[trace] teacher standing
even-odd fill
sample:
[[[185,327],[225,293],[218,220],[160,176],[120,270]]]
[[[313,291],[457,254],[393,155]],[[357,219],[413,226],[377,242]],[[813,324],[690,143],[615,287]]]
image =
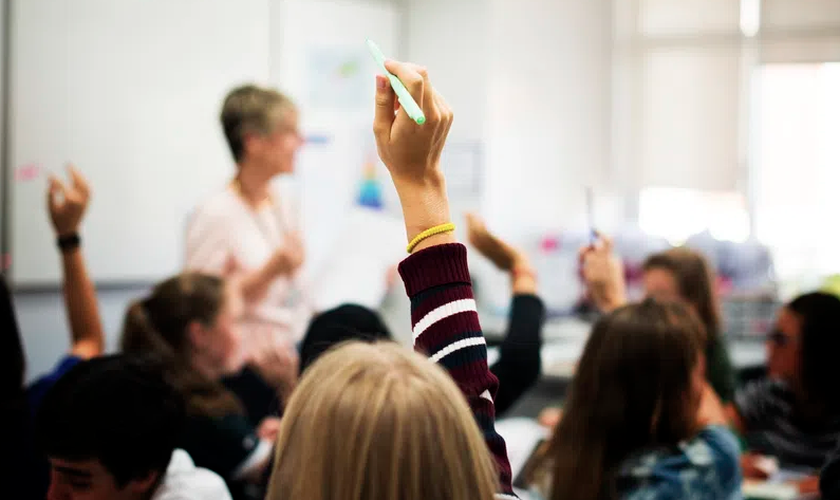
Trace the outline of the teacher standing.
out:
[[[236,277],[240,282],[246,306],[243,321],[246,347],[257,332],[270,332],[271,338],[298,342],[313,312],[298,273],[305,257],[295,202],[271,185],[272,178],[293,173],[296,153],[304,142],[298,128],[298,112],[291,100],[277,91],[248,84],[231,91],[225,99],[221,113],[222,127],[236,165],[236,175],[224,188],[203,202],[196,210],[189,223],[186,246],[186,266],[190,270]]]

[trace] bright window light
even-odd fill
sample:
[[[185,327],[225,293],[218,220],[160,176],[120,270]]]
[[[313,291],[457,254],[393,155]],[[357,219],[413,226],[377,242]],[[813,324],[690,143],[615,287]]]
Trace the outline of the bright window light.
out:
[[[646,233],[664,238],[674,245],[681,245],[691,236],[708,230],[715,239],[739,242],[746,241],[749,235],[749,218],[744,197],[738,192],[727,192],[705,191],[693,189],[665,187],[650,187],[642,190],[640,197],[639,216],[640,228]]]
[[[761,0],[741,0],[740,7],[740,28],[743,35],[747,37],[754,37],[758,32],[760,28],[761,8]]]

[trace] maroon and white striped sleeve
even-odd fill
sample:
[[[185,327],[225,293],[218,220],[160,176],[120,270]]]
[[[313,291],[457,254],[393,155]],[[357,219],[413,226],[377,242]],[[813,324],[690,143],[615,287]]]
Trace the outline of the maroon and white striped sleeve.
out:
[[[480,325],[468,269],[466,249],[462,244],[447,244],[427,248],[412,255],[402,262],[399,269],[411,301],[414,348],[447,370],[465,395],[497,465],[500,487],[498,498],[514,498],[511,481],[511,472],[505,441],[495,430],[495,409],[493,399],[498,388],[498,381],[488,368],[486,344]]]

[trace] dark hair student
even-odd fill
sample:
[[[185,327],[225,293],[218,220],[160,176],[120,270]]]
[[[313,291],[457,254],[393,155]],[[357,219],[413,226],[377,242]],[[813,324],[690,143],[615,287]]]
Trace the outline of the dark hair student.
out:
[[[237,396],[223,385],[221,378],[238,373],[247,361],[251,363],[266,382],[270,383],[281,400],[288,398],[297,376],[297,365],[288,361],[283,354],[247,359],[241,353],[241,337],[239,323],[243,309],[242,299],[236,283],[211,275],[187,272],[168,279],[157,285],[149,296],[132,304],[126,313],[121,341],[123,350],[127,353],[153,356],[162,361],[168,380],[185,400],[188,423],[184,428],[181,443],[197,465],[214,471],[225,479],[235,499],[260,497],[265,480],[263,474],[269,462],[278,421],[276,416],[266,417],[257,422],[252,421]],[[259,353],[264,354],[276,352],[268,346]]]
[[[65,499],[100,498],[112,500],[168,499],[177,498],[201,499],[206,498],[230,499],[222,478],[206,470],[196,469],[187,454],[177,448],[185,421],[184,405],[179,393],[166,382],[160,365],[153,361],[121,355],[111,355],[80,363],[66,374],[48,393],[36,419],[39,441],[50,460],[52,470],[49,497]]]
[[[840,388],[836,382],[836,354],[840,349],[840,299],[832,295],[818,292],[800,295],[779,311],[775,326],[767,338],[768,361],[768,377],[762,380],[753,381],[738,392],[729,413],[734,425],[744,434],[748,450],[753,453],[776,456],[784,467],[817,471],[825,462],[840,438]],[[751,455],[745,457],[745,470],[750,470]]]
[[[705,258],[700,254],[688,248],[674,248],[650,256],[644,263],[643,286],[646,297],[661,300],[681,302],[689,306],[700,319],[707,333],[707,341],[703,350],[706,368],[706,377],[722,401],[729,402],[733,398],[736,384],[735,373],[722,335],[719,305],[715,289],[715,277]],[[625,286],[621,261],[613,252],[612,240],[602,236],[595,244],[581,250],[584,277],[590,297],[603,312],[611,311],[627,302]]]
[[[80,234],[82,222],[91,198],[91,191],[86,180],[77,169],[70,167],[68,173],[71,182],[65,183],[55,177],[50,177],[47,192],[48,210],[62,264],[64,301],[70,332],[69,350],[50,371],[38,377],[31,384],[26,385],[26,358],[21,334],[15,313],[12,295],[5,278],[0,279],[0,407],[6,423],[0,440],[3,458],[2,483],[7,490],[15,492],[15,498],[44,498],[49,480],[47,461],[35,448],[32,420],[46,392],[69,370],[81,361],[100,355],[104,349],[104,333],[99,313],[95,289],[87,271]]]
[[[604,317],[595,325],[582,355],[560,423],[532,479],[549,499],[597,500],[627,498],[671,498],[668,492],[690,492],[700,498],[727,498],[740,489],[737,439],[722,425],[726,422],[720,402],[705,381],[701,352],[706,341],[704,329],[688,309],[678,304],[648,301],[623,307]]]

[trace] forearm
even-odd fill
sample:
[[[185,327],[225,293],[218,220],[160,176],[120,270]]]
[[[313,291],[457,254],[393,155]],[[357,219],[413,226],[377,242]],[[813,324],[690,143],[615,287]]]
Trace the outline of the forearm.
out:
[[[406,230],[407,240],[410,241],[424,231],[437,226],[451,222],[449,204],[446,192],[446,183],[442,175],[436,175],[419,185],[415,183],[406,183],[395,180],[395,186],[401,202]],[[426,239],[418,244],[414,251],[415,253],[432,246],[457,242],[453,233],[443,233]]]
[[[62,253],[64,280],[64,299],[71,332],[71,351],[80,357],[89,358],[100,355],[104,350],[104,333],[95,288],[89,277],[81,248],[76,248]]]
[[[621,307],[627,304],[626,294],[623,288],[612,292],[608,292],[604,294],[596,294],[593,299],[597,308],[604,314],[608,314]]]
[[[247,304],[261,300],[266,293],[271,280],[269,274],[264,267],[246,274],[239,280],[240,291]]]
[[[425,354],[448,371],[466,397],[474,414],[497,465],[502,493],[512,493],[511,472],[504,440],[495,430],[495,414],[494,399],[498,386],[498,381],[488,368],[486,358],[486,345],[477,315],[467,264],[465,246],[457,244],[432,245],[412,255],[399,266],[412,306],[412,323],[416,350]]]
[[[543,302],[534,294],[518,294],[513,299],[508,330],[500,349],[499,361],[492,366],[491,370],[499,380],[499,390],[495,400],[497,412],[501,414],[511,407],[538,379],[541,372],[541,350],[542,344],[541,333],[545,318],[545,308]]]
[[[515,262],[510,272],[511,280],[511,290],[514,297],[520,295],[537,295],[537,276],[530,263],[524,256],[520,256]]]

